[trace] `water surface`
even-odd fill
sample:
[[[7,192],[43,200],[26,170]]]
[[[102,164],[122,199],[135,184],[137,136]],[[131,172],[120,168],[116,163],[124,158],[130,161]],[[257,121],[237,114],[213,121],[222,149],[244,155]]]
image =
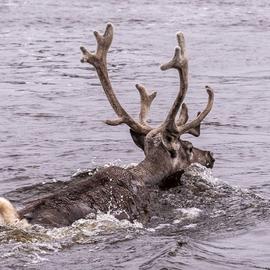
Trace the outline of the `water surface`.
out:
[[[94,71],[85,64],[81,64],[79,46],[83,45],[93,50],[96,42],[92,34],[93,30],[103,30],[108,20],[115,25],[115,35],[108,61],[111,79],[121,102],[135,117],[139,113],[139,97],[135,88],[135,83],[142,83],[159,93],[151,108],[151,120],[154,125],[162,121],[174,99],[178,86],[176,71],[160,72],[159,65],[170,59],[176,44],[175,33],[180,30],[185,33],[190,61],[189,91],[186,100],[192,117],[205,105],[207,97],[203,86],[210,85],[215,91],[215,106],[203,125],[201,138],[189,138],[197,146],[215,152],[216,161],[213,175],[232,186],[247,188],[268,200],[270,195],[269,173],[270,143],[269,139],[270,69],[270,5],[268,1],[165,1],[116,1],[110,0],[105,2],[84,0],[75,1],[53,0],[3,0],[0,5],[0,96],[0,195],[18,188],[44,182],[67,179],[78,169],[88,169],[110,162],[125,164],[142,161],[143,155],[132,143],[127,127],[110,127],[103,124],[102,120],[113,117],[113,113],[100,87]],[[104,247],[78,243],[64,249],[54,248],[30,250],[26,246],[25,251],[29,256],[14,255],[5,257],[5,267],[52,268],[89,269],[90,264],[96,269],[233,269],[268,269],[270,264],[268,243],[270,239],[269,223],[268,219],[233,233],[188,242],[184,249],[179,249],[177,244],[182,235],[167,236],[161,232],[153,235],[142,229],[123,229],[123,235],[119,236],[119,225],[109,237],[104,231],[98,236]],[[20,241],[9,247],[15,252],[24,248]],[[177,248],[175,257],[168,255],[171,248]],[[90,255],[91,251],[95,253],[96,263]],[[110,243],[111,236],[115,240]]]

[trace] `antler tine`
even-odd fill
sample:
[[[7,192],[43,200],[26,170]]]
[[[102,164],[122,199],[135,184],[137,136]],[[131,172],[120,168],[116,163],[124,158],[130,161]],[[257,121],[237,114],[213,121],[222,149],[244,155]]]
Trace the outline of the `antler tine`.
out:
[[[96,31],[94,31],[94,35],[96,39],[98,45],[97,47],[96,56],[101,58],[104,57],[106,61],[106,58],[105,58],[108,51],[112,42],[113,36],[113,27],[111,23],[107,24],[106,29],[103,35],[100,34]]]
[[[109,49],[112,42],[113,36],[113,26],[109,22],[103,35],[95,31],[94,34],[97,42],[97,46],[96,53],[92,53],[83,47],[80,48],[83,54],[83,59],[82,57],[81,62],[87,62],[95,67],[100,81],[104,91],[113,109],[119,118],[115,120],[109,120],[105,121],[106,124],[111,125],[117,125],[125,123],[134,131],[138,133],[145,134],[152,130],[152,128],[136,121],[129,115],[121,105],[116,96],[111,84],[108,73],[107,66],[107,61],[106,57]]]
[[[154,92],[150,94],[148,94],[146,89],[144,86],[137,84],[136,83],[136,87],[140,95],[141,103],[140,113],[139,116],[139,120],[142,125],[148,126],[147,121],[148,114],[152,103],[157,94],[157,92]]]
[[[188,121],[188,109],[185,103],[183,103],[181,107],[181,112],[180,110],[179,118],[176,123],[177,126],[180,126],[184,124]]]
[[[181,112],[180,110],[179,118],[176,123],[176,124],[178,128],[183,125],[187,122],[189,117],[188,114],[188,109],[186,104],[184,102],[181,107]],[[194,127],[186,132],[196,137],[198,137],[200,134],[200,124],[199,122],[198,126]],[[198,112],[197,116],[199,116],[200,112]]]
[[[188,133],[196,137],[199,137],[200,135],[201,127],[201,123],[198,124],[198,125],[194,127],[187,131],[187,133]],[[199,116],[201,112],[198,112],[197,114],[197,118]]]
[[[214,99],[214,94],[212,89],[208,86],[205,87],[208,94],[208,102],[206,108],[200,113],[198,115],[194,120],[189,123],[185,123],[184,125],[178,126],[178,131],[180,135],[185,133],[188,132],[190,133],[191,132],[195,130],[198,135],[197,136],[201,135],[199,134],[198,133],[198,127],[211,110],[213,105]],[[191,134],[193,135],[192,132]]]
[[[88,51],[82,46],[80,48],[83,54],[83,58],[81,60],[82,63],[87,62],[95,67],[102,63],[106,65],[106,56],[112,42],[113,36],[113,28],[112,24],[108,23],[106,27],[106,29],[103,35],[102,35],[96,31],[94,31],[94,35],[96,39],[97,43],[97,49],[95,54],[92,53]]]
[[[180,88],[177,96],[169,112],[165,121],[165,127],[169,130],[176,131],[175,119],[177,114],[184,99],[187,91],[188,85],[188,60],[186,52],[184,36],[182,32],[178,32],[180,33],[177,33],[177,39],[179,47],[175,47],[175,53],[172,59],[172,60],[165,64],[161,65],[161,70],[167,70],[173,68],[177,69],[179,73],[180,83]]]

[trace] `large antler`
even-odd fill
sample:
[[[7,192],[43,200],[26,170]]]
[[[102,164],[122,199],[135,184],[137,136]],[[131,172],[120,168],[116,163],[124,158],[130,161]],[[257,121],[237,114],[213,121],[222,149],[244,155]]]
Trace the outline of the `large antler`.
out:
[[[195,136],[200,136],[200,124],[210,111],[213,104],[213,92],[210,87],[205,86],[209,96],[207,105],[203,112],[199,113],[195,119],[188,124],[188,113],[187,106],[183,103],[188,87],[188,60],[186,52],[184,35],[181,32],[177,34],[178,45],[175,49],[175,53],[171,61],[161,66],[161,70],[167,70],[173,68],[178,70],[180,82],[180,86],[178,94],[164,122],[158,127],[154,129],[147,124],[147,118],[152,101],[156,96],[156,91],[149,95],[144,86],[136,84],[136,87],[140,94],[141,102],[141,107],[139,117],[139,121],[134,120],[125,110],[121,105],[116,96],[110,81],[107,68],[107,54],[113,38],[113,26],[108,23],[106,29],[103,35],[95,31],[94,33],[97,43],[97,49],[95,53],[91,53],[83,47],[80,48],[83,54],[82,62],[87,62],[95,67],[102,86],[109,101],[118,118],[114,120],[106,120],[107,124],[112,125],[127,124],[131,129],[137,133],[147,135],[151,130],[153,135],[162,132],[163,138],[170,134],[170,137],[168,141],[164,142],[167,148],[172,148],[171,137],[177,138],[185,133],[189,133]],[[181,108],[179,119],[175,120],[180,108]]]
[[[106,57],[109,49],[112,42],[113,36],[113,28],[112,24],[107,24],[106,30],[103,35],[102,35],[96,31],[94,33],[97,43],[97,49],[95,53],[92,53],[83,47],[80,48],[83,54],[83,59],[82,57],[81,62],[87,62],[95,67],[102,86],[107,97],[112,107],[116,114],[120,118],[113,120],[106,120],[105,122],[110,125],[117,125],[125,123],[134,131],[141,134],[146,134],[153,129],[147,124],[146,125],[146,120],[149,110],[151,104],[156,95],[155,92],[148,96],[146,89],[140,85],[136,85],[141,97],[141,104],[140,121],[138,122],[133,119],[125,110],[121,105],[116,96],[111,84],[108,74],[107,65],[107,61]]]
[[[190,122],[191,123],[186,123],[188,119],[188,113],[187,106],[183,102],[184,98],[185,98],[188,86],[188,60],[186,52],[184,35],[180,31],[177,35],[177,39],[179,47],[175,47],[175,53],[171,61],[161,66],[161,70],[167,70],[173,68],[178,70],[180,82],[180,88],[177,96],[170,110],[164,123],[163,131],[165,135],[168,133],[172,134],[178,137],[185,133],[189,133],[195,136],[200,136],[200,124],[204,118],[205,118],[212,108],[214,97],[213,91],[210,87],[206,86],[206,89],[209,96],[207,105],[203,112],[197,114],[197,118]],[[176,122],[175,118],[182,104],[182,106],[179,118]]]

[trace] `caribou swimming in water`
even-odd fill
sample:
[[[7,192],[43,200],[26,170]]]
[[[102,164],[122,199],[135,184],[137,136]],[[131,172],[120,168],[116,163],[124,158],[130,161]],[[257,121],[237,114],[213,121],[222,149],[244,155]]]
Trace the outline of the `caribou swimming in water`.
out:
[[[193,147],[192,143],[181,138],[183,134],[188,133],[197,137],[200,135],[200,124],[212,109],[214,95],[211,87],[205,86],[208,94],[208,102],[204,110],[198,114],[194,120],[188,122],[188,112],[187,105],[183,103],[188,87],[188,61],[183,33],[177,33],[178,44],[173,57],[168,63],[161,65],[161,70],[175,69],[179,72],[180,86],[176,98],[165,119],[158,127],[151,127],[147,120],[148,115],[152,101],[156,96],[156,92],[149,94],[143,85],[135,84],[140,96],[140,108],[139,119],[135,120],[122,106],[118,100],[109,78],[107,63],[107,55],[113,39],[113,25],[108,23],[104,34],[93,32],[97,42],[96,52],[92,53],[83,47],[81,49],[83,56],[81,62],[90,64],[95,68],[101,84],[111,106],[118,118],[114,120],[107,120],[106,124],[114,126],[125,124],[129,127],[131,136],[135,144],[142,149],[146,158],[136,166],[125,168],[114,166],[103,168],[90,175],[88,173],[82,174],[68,182],[62,187],[49,194],[33,201],[18,212],[5,198],[0,198],[0,223],[13,224],[21,220],[26,220],[31,224],[40,224],[46,227],[55,227],[68,226],[75,221],[88,215],[99,211],[106,212],[110,211],[119,219],[137,220],[145,224],[149,221],[153,208],[158,206],[158,193],[153,191],[161,186],[171,186],[177,177],[192,163],[199,163],[207,167],[212,168],[215,161],[211,152]]]

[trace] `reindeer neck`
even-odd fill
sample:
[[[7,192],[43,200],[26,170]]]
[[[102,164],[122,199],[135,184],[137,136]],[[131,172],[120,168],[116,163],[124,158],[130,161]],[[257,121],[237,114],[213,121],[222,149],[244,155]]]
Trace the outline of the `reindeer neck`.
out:
[[[171,168],[172,167],[168,165],[166,161],[162,162],[159,160],[153,161],[146,158],[146,159],[141,162],[136,166],[128,170],[135,176],[136,179],[138,179],[138,182],[144,185],[154,185],[160,183],[163,179],[167,177],[172,173]]]

